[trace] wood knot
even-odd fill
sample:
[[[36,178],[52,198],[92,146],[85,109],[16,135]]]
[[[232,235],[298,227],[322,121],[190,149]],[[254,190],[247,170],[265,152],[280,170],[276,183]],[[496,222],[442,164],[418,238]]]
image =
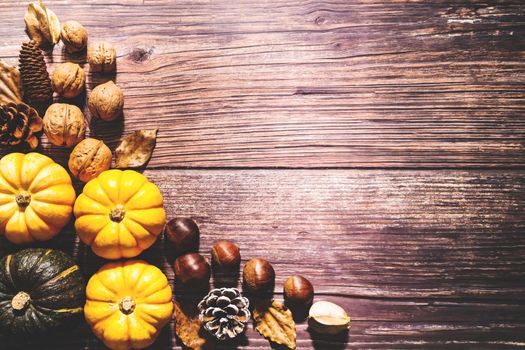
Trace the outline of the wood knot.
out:
[[[132,61],[136,63],[140,63],[145,61],[149,59],[153,53],[154,49],[153,47],[148,48],[150,49],[140,48],[135,48],[130,52],[128,56]]]
[[[325,24],[327,22],[326,18],[325,18],[321,16],[320,16],[316,18],[315,21],[316,24],[319,25]]]

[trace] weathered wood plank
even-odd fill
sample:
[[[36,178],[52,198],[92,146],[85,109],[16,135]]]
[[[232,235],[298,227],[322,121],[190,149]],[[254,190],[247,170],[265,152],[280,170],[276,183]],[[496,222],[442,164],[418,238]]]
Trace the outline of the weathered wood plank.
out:
[[[202,247],[206,252],[216,239],[232,237],[243,247],[249,247],[249,256],[264,256],[276,264],[278,285],[289,275],[302,270],[322,286],[318,291],[324,293],[372,297],[476,297],[522,298],[525,278],[525,266],[521,253],[525,244],[524,229],[525,184],[522,173],[491,172],[331,171],[312,171],[170,171],[146,172],[159,186],[166,197],[168,212],[172,215],[194,216],[201,223],[204,234]]]
[[[311,339],[304,323],[299,326],[299,349],[334,349],[357,348],[395,349],[418,348],[453,349],[461,347],[503,349],[525,345],[525,265],[523,258],[525,219],[523,212],[525,204],[525,182],[522,172],[496,171],[448,171],[312,170],[148,170],[144,173],[160,187],[164,195],[168,216],[192,216],[200,225],[202,233],[200,251],[209,257],[209,248],[219,239],[232,239],[240,245],[243,261],[258,255],[269,259],[277,271],[276,297],[280,298],[283,281],[289,275],[302,274],[312,280],[316,289],[316,299],[332,300],[344,306],[353,318],[353,326],[349,334],[338,338]],[[72,231],[66,231],[50,245],[73,253],[88,276],[104,263],[79,242]],[[85,326],[48,348],[58,349],[102,349]],[[160,242],[141,256],[163,268],[171,282],[173,278],[168,249]],[[238,347],[244,349],[267,349],[267,342],[251,329]],[[159,341],[158,348],[172,348],[172,333],[168,329]]]
[[[160,127],[159,142],[150,167],[480,167],[524,167],[525,128],[523,96],[525,77],[525,7],[521,1],[408,2],[404,1],[292,1],[276,4],[272,1],[143,1],[70,2],[54,0],[46,2],[63,20],[76,19],[87,25],[91,40],[103,39],[116,43],[119,55],[117,81],[126,92],[125,123],[102,124],[94,121],[90,132],[115,147],[121,134],[141,128]],[[23,17],[26,2],[20,1],[0,2],[1,13],[8,13],[0,24],[0,57],[15,64],[19,43],[25,39]],[[69,58],[84,63],[83,57],[63,57],[60,45],[51,59],[55,64]],[[68,152],[52,148],[44,141],[44,150],[64,159]],[[102,79],[89,76],[88,90]]]

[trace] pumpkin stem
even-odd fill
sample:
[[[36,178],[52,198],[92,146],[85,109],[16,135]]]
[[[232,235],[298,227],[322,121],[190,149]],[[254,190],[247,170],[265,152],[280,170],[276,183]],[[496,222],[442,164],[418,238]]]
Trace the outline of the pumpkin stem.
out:
[[[136,305],[132,298],[128,296],[127,296],[120,301],[119,306],[120,311],[126,315],[127,315],[131,314],[134,310]]]
[[[110,213],[110,219],[115,222],[120,222],[124,219],[125,213],[124,207],[120,204],[118,204]]]
[[[30,301],[30,295],[25,292],[21,291],[20,291],[12,298],[11,305],[14,310],[19,310],[17,311],[23,310],[27,307]]]
[[[31,201],[31,197],[30,194],[24,191],[18,193],[15,197],[16,202],[20,208],[24,208],[28,206],[29,205]]]

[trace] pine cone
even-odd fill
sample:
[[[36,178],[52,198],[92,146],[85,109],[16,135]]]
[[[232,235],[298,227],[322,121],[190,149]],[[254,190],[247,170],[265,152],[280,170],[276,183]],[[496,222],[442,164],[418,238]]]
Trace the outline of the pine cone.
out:
[[[33,40],[22,44],[22,46],[19,57],[19,69],[21,74],[24,91],[27,99],[32,102],[40,103],[49,101],[52,98],[53,92],[50,79],[42,52]]]
[[[37,147],[39,140],[35,133],[41,131],[43,124],[42,120],[35,109],[23,103],[17,104],[13,103],[9,103],[4,105],[0,105],[0,145],[5,146],[13,146],[25,142],[33,149]]]
[[[197,305],[200,312],[199,317],[204,326],[204,328],[218,339],[222,340],[234,338],[244,331],[246,324],[250,317],[249,304],[248,299],[242,296],[238,289],[232,288],[222,288],[218,289],[214,289]]]

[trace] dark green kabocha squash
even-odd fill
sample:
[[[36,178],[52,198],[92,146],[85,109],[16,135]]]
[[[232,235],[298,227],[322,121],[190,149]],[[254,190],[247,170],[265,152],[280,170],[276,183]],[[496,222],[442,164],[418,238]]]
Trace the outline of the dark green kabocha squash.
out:
[[[81,317],[85,300],[85,281],[78,267],[69,255],[57,250],[35,248],[37,249],[26,249],[2,258],[0,262],[0,332],[15,336],[34,336],[44,333],[48,334],[73,324],[75,320]]]

